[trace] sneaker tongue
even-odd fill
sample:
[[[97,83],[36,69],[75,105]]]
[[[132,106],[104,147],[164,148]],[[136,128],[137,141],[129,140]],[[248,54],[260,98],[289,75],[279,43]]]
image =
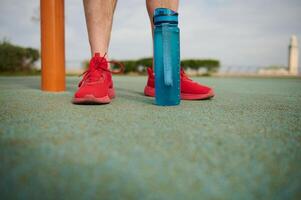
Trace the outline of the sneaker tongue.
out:
[[[181,77],[182,76],[184,76],[185,78],[186,75],[184,70],[183,69],[182,67],[180,70]]]
[[[192,81],[187,75],[184,70],[185,69],[181,68],[181,78]]]
[[[90,71],[89,78],[92,82],[93,81],[99,80],[102,75],[103,71],[106,69],[108,69],[108,64],[107,60],[103,57],[102,56],[101,58],[99,53],[95,53],[94,57],[91,60],[89,68]]]
[[[93,69],[108,69],[108,63],[105,57],[101,57],[99,53],[95,53],[94,57],[92,58],[90,67]]]

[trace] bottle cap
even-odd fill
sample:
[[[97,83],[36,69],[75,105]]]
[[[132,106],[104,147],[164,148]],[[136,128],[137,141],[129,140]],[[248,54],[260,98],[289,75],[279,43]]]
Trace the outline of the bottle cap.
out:
[[[178,24],[178,13],[170,9],[164,8],[157,8],[156,10],[155,8],[154,14],[153,21],[155,25],[157,25],[163,23],[167,23]]]

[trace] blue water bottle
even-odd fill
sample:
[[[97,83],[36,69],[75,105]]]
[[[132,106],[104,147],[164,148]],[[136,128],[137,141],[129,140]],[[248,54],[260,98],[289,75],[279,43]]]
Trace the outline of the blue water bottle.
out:
[[[178,13],[166,8],[157,8],[154,12],[154,53],[154,59],[155,81],[155,104],[162,106],[167,106],[178,105],[180,102],[180,49],[179,38],[178,17]]]

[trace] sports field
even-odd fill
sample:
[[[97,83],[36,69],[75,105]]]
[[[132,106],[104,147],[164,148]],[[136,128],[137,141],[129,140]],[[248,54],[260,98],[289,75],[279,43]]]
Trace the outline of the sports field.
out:
[[[194,78],[194,80],[213,86],[217,95],[214,99],[203,101],[182,101],[181,105],[176,107],[158,107],[153,104],[153,98],[143,96],[143,90],[147,77],[136,77],[114,76],[117,97],[111,104],[98,106],[76,105],[71,104],[71,99],[79,78],[67,77],[67,91],[63,93],[48,93],[39,91],[40,77],[0,77],[0,199],[169,199],[173,200],[200,199],[301,199],[301,78]]]

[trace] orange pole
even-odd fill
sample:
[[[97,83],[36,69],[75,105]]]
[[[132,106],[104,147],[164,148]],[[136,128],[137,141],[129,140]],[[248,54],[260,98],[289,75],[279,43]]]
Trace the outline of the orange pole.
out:
[[[65,91],[65,49],[64,26],[64,0],[40,0],[40,6],[41,28],[41,60],[42,70],[41,85],[41,89],[45,91],[50,91],[54,92]]]

